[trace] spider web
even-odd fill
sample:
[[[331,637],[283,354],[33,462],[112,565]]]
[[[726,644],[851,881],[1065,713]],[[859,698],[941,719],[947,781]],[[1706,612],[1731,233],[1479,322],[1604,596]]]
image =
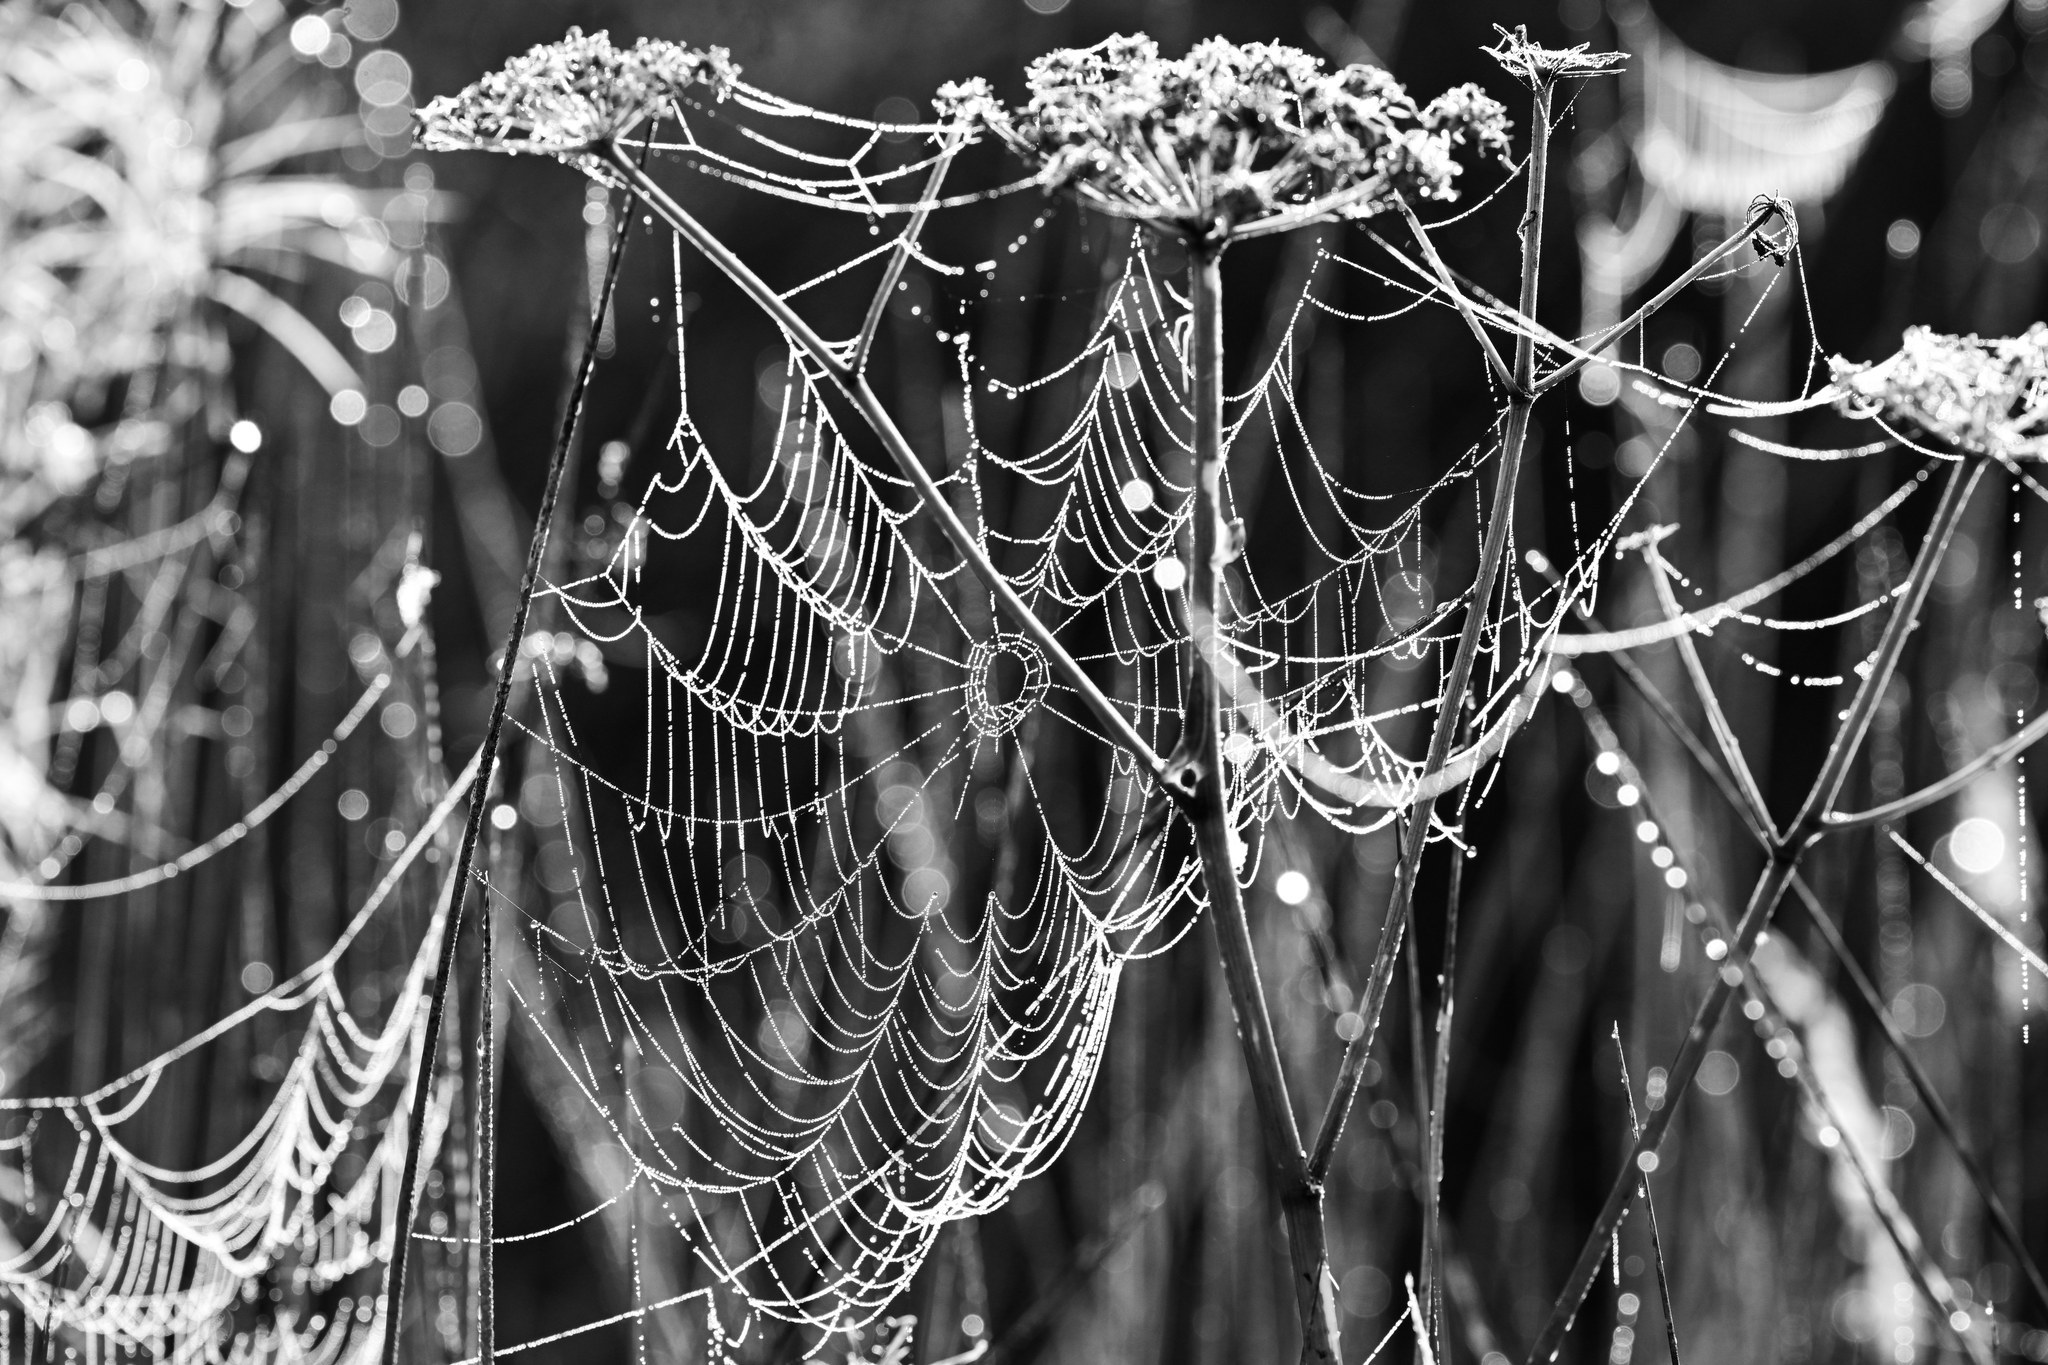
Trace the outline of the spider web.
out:
[[[608,1145],[617,1186],[652,1237],[694,1262],[712,1287],[712,1336],[795,1331],[814,1350],[895,1304],[946,1223],[993,1209],[1060,1153],[1094,1085],[1122,971],[1185,934],[1202,908],[1192,849],[1148,803],[1143,774],[920,513],[911,483],[879,457],[815,356],[787,334],[785,360],[765,372],[762,450],[719,451],[695,419],[686,379],[671,439],[607,559],[546,589],[571,637],[603,650],[609,706],[635,710],[644,749],[626,762],[599,739],[567,675],[574,649],[541,648],[524,807],[573,851],[560,903],[543,916],[506,897],[538,971],[514,996],[538,1036],[554,1014],[577,1021],[554,1056]],[[1155,750],[1178,736],[1188,644],[1179,604],[1192,467],[1185,362],[1188,311],[1141,236],[1122,241],[1081,343],[1037,374],[1011,375],[985,353],[978,301],[1014,285],[996,260],[953,265],[902,235],[788,290],[793,298],[901,252],[912,261],[897,341],[944,356],[959,406],[937,485],[1011,584]],[[1473,492],[1488,447],[1476,444],[1428,487],[1375,494],[1347,487],[1315,450],[1292,386],[1297,361],[1290,324],[1277,351],[1230,405],[1233,438],[1261,424],[1277,487],[1318,530],[1309,573],[1274,591],[1248,552],[1230,582],[1231,684],[1244,723],[1226,746],[1237,841],[1250,876],[1265,818],[1306,803],[1347,828],[1372,828],[1408,802],[1421,777],[1389,723],[1425,724],[1437,701],[1426,682],[1464,602],[1431,603],[1416,568],[1424,525]],[[879,214],[971,208],[985,195],[885,204],[876,186],[922,182],[944,149],[873,180],[854,169],[881,133],[943,138],[946,130],[837,122],[865,140],[839,175],[807,178],[820,159],[748,132],[751,149],[787,151],[805,175],[704,151],[710,136],[686,120],[684,138],[651,146],[805,205]],[[1491,754],[1520,721],[1561,597],[1536,610],[1514,588],[1489,636],[1490,682],[1476,711]],[[687,562],[708,620],[684,645],[645,600]],[[1036,400],[1054,434],[1014,445],[983,436],[1007,405]],[[1375,709],[1373,672],[1392,660],[1415,678],[1404,699]],[[740,87],[728,105],[785,119],[793,108]],[[671,241],[675,319],[682,318],[684,244]],[[1289,320],[1313,302],[1314,277],[1282,305]]]
[[[897,1302],[946,1223],[991,1210],[1060,1155],[1094,1086],[1123,971],[1186,934],[1203,909],[1193,852],[1088,704],[946,543],[802,339],[786,334],[757,451],[720,448],[698,423],[685,377],[671,437],[607,546],[543,587],[561,633],[535,635],[520,654],[535,681],[517,798],[552,906],[516,877],[489,878],[522,955],[508,994],[602,1147],[610,1185],[570,1223],[499,1240],[559,1239],[623,1206],[631,1220],[636,1299],[628,1312],[498,1350],[509,1355],[693,1302],[703,1307],[708,1354],[787,1338],[809,1353],[853,1338]],[[296,1316],[263,1306],[270,1287],[325,1293],[389,1258],[407,1126],[397,1083],[423,1064],[418,1006],[451,898],[416,925],[388,922],[398,886],[471,786],[474,764],[432,812],[326,958],[154,1062],[91,1095],[0,1102],[0,1162],[66,1172],[58,1192],[20,1182],[27,1239],[0,1252],[0,1276],[35,1332],[180,1359],[368,1359],[386,1325],[369,1292]],[[941,356],[956,400],[934,478],[982,548],[1143,740],[1164,753],[1179,734],[1189,647],[1179,596],[1191,492],[1185,301],[1147,238],[1114,236],[1085,334],[1053,363],[1009,367],[988,300],[1021,287],[1002,259],[949,263],[915,235],[926,220],[1002,207],[1016,186],[942,197],[934,176],[954,155],[949,129],[826,116],[739,84],[721,104],[682,107],[649,155],[805,208],[857,216],[876,238],[783,295],[806,303],[908,263],[890,342]],[[1388,289],[1387,315],[1444,300],[1405,255],[1356,261],[1320,250],[1299,286],[1275,296],[1277,345],[1227,406],[1228,440],[1267,461],[1258,493],[1227,479],[1225,508],[1250,523],[1261,497],[1280,497],[1303,533],[1284,555],[1250,541],[1229,575],[1222,674],[1238,717],[1224,749],[1242,877],[1256,876],[1266,820],[1307,814],[1354,832],[1393,820],[1423,787],[1419,750],[1464,613],[1486,612],[1468,746],[1438,783],[1479,777],[1546,688],[1551,652],[1588,653],[1623,641],[1558,634],[1574,605],[1590,601],[1635,495],[1607,512],[1554,581],[1509,574],[1492,602],[1437,596],[1425,544],[1478,504],[1497,424],[1422,488],[1358,489],[1316,439],[1297,390],[1303,317],[1351,317],[1329,299],[1333,271],[1359,271]],[[120,1128],[209,1045],[258,1023],[298,1037],[295,1059],[259,1123],[225,1155],[192,1170],[151,1165],[122,1144]],[[384,1021],[359,1021],[340,985],[349,954],[396,941],[403,983]],[[1820,553],[1717,611],[1772,630],[1803,626],[1749,610],[1870,532],[1918,486],[1910,483]],[[1659,403],[1734,419],[1818,407],[1839,398],[1826,388],[1779,407],[1735,403],[1617,362]],[[451,1145],[430,1241],[466,1246],[472,1197]],[[467,1104],[463,1067],[452,1065],[424,1122],[430,1159]],[[683,242],[669,242],[679,374],[689,374]],[[651,606],[682,571],[701,610],[691,633]],[[1823,452],[1758,440],[1757,448],[1800,459],[1874,455],[1892,441]],[[608,740],[616,716],[632,715],[638,753]],[[1050,423],[1045,440],[1004,414],[1014,404]],[[1538,331],[1546,356],[1571,356],[1574,342]]]

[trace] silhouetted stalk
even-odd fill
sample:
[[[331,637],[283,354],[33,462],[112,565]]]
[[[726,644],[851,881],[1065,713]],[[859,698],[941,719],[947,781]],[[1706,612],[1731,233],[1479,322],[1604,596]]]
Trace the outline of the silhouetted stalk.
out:
[[[480,754],[479,769],[452,877],[455,890],[442,940],[410,1111],[411,1126],[393,1235],[393,1249],[382,1296],[386,1316],[383,1365],[396,1365],[400,1348],[405,1267],[413,1222],[417,1212],[419,1175],[427,1106],[431,1099],[438,1045],[476,851],[488,807],[519,656],[568,457],[596,361],[598,331],[614,290],[630,217],[622,213],[592,315],[581,361],[552,454],[545,490],[528,550],[517,603],[503,646],[499,676]],[[480,1222],[494,1220],[494,1193],[488,1181],[480,1187]],[[482,1285],[487,1300],[493,1291],[487,1274]]]
[[[1572,1270],[1528,1356],[1531,1365],[1553,1360],[1630,1200],[1644,1157],[1656,1152],[1705,1055],[1707,1043],[1745,973],[1755,942],[1788,886],[1807,847],[1825,831],[1825,814],[1846,781],[1853,759],[1902,654],[1937,567],[1985,463],[1971,455],[1953,467],[1930,526],[1877,649],[1810,790],[1789,829],[1771,837],[1768,862],[1754,886],[1718,975],[1698,1008],[1668,1072],[1665,1105],[1654,1110],[1636,1138]]]
[[[1526,329],[1518,336],[1507,420],[1486,533],[1463,628],[1438,707],[1421,777],[1425,784],[1443,769],[1464,715],[1470,681],[1490,602],[1496,587],[1514,517],[1517,488],[1535,394],[1533,334]],[[1309,1160],[1310,1177],[1319,1181],[1329,1168],[1337,1140],[1357,1095],[1391,984],[1437,797],[1426,789],[1407,814],[1393,889],[1358,1014],[1364,1026],[1348,1045]],[[1544,79],[1535,88],[1525,213],[1521,222],[1522,261],[1519,308],[1525,317],[1535,315],[1540,268],[1552,84]]]
[[[1268,1162],[1273,1172],[1289,1243],[1303,1361],[1338,1362],[1339,1329],[1323,1219],[1323,1186],[1309,1171],[1259,975],[1231,844],[1232,829],[1224,782],[1222,739],[1232,706],[1206,660],[1222,646],[1217,636],[1225,569],[1236,553],[1235,532],[1225,517],[1222,498],[1223,448],[1221,236],[1189,243],[1195,468],[1190,575],[1188,581],[1190,631],[1196,638],[1185,670],[1188,689],[1184,732],[1167,779],[1192,827]]]

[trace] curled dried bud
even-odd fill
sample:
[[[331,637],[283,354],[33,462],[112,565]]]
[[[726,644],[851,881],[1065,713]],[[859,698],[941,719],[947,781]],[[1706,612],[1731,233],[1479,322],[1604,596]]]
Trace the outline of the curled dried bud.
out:
[[[941,105],[974,117],[1034,164],[1047,190],[1069,190],[1091,207],[1198,237],[1251,235],[1310,222],[1366,216],[1383,208],[1397,195],[1434,199],[1454,198],[1458,148],[1504,149],[1508,124],[1504,110],[1475,87],[1459,87],[1422,109],[1386,71],[1359,64],[1328,72],[1319,60],[1290,46],[1205,40],[1180,59],[1162,58],[1154,41],[1141,35],[1113,37],[1091,48],[1058,50],[1034,61],[1027,71],[1029,98],[1021,108],[1005,111],[978,82],[941,91]]]
[[[1752,240],[1752,247],[1759,259],[1770,259],[1775,265],[1784,266],[1797,244],[1797,217],[1791,202],[1782,196],[1758,193],[1751,201],[1749,211],[1750,219],[1760,225],[1757,234]],[[1775,230],[1761,225],[1774,218],[1779,225]]]
[[[705,86],[716,97],[723,97],[738,73],[724,48],[697,49],[666,41],[640,39],[632,48],[615,48],[605,31],[587,35],[572,27],[561,41],[535,47],[455,95],[435,99],[416,114],[418,142],[428,150],[480,149],[570,156],[624,135],[695,86]]]
[[[1496,46],[1484,49],[1510,74],[1533,88],[1551,84],[1565,77],[1612,74],[1626,54],[1615,52],[1593,53],[1586,43],[1569,48],[1546,48],[1528,39],[1526,26],[1517,26],[1513,31],[1496,24],[1499,41]]]
[[[2034,459],[2048,453],[2048,324],[2036,323],[2022,337],[1990,339],[1940,334],[1920,326],[1906,330],[1899,352],[1874,364],[1857,364],[1838,358],[1830,361],[1833,381],[1842,392],[1837,405],[1853,416],[1875,417],[1926,435],[1961,452]]]

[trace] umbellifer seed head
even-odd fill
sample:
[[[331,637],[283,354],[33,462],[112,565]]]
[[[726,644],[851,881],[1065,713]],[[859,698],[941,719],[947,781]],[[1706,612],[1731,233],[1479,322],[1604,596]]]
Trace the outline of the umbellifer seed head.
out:
[[[1453,199],[1459,147],[1504,154],[1508,125],[1504,109],[1475,86],[1459,87],[1420,107],[1385,70],[1358,64],[1327,72],[1318,58],[1284,45],[1205,40],[1180,59],[1162,58],[1152,38],[1114,36],[1090,48],[1057,50],[1034,61],[1027,70],[1028,99],[1019,109],[1005,109],[979,80],[942,87],[936,102],[942,118],[994,134],[1034,164],[1047,191],[1067,190],[1093,208],[1197,237],[1254,235],[1302,223],[1369,216],[1395,198]]]
[[[694,87],[703,87],[715,98],[722,98],[738,74],[725,48],[697,49],[666,41],[642,39],[630,48],[615,48],[605,31],[587,35],[572,27],[561,41],[535,47],[455,95],[435,99],[416,113],[418,143],[427,150],[477,149],[573,156],[620,137],[661,112]]]
[[[1873,364],[1856,364],[1837,357],[1830,362],[1840,408],[1854,416],[1875,417],[1966,453],[2037,459],[2048,453],[2048,324],[2036,323],[2020,337],[1986,339],[1937,333],[1921,326],[1907,329],[1898,353]]]

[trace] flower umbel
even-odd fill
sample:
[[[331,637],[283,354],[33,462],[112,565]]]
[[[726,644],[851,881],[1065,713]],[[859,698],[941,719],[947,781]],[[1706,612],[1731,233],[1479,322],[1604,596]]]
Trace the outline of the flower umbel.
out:
[[[1496,46],[1483,49],[1509,73],[1530,86],[1549,85],[1565,77],[1611,74],[1627,54],[1616,52],[1593,53],[1586,43],[1569,48],[1546,48],[1528,39],[1526,26],[1517,26],[1513,31],[1496,24],[1499,41]]]
[[[416,113],[419,145],[431,150],[481,149],[569,156],[624,135],[692,87],[702,85],[721,99],[738,72],[724,48],[697,49],[666,41],[642,39],[630,48],[615,48],[605,31],[587,35],[572,27],[561,41],[535,47],[455,95],[437,98]]]
[[[2048,453],[2048,324],[2036,323],[2020,337],[1990,339],[1939,334],[1921,326],[1907,329],[1898,353],[1874,364],[1856,364],[1837,358],[1830,362],[1834,383],[1843,391],[1838,405],[1854,416],[1877,415],[1966,452],[2032,459]]]
[[[1020,109],[1004,110],[981,81],[951,85],[938,92],[941,116],[984,126],[1034,163],[1047,190],[1070,189],[1093,208],[1192,235],[1246,236],[1333,218],[1370,216],[1400,195],[1429,199],[1453,199],[1458,147],[1504,153],[1508,126],[1504,109],[1474,86],[1460,86],[1421,108],[1386,71],[1358,64],[1327,72],[1319,60],[1290,46],[1205,40],[1180,59],[1162,59],[1152,38],[1115,36],[1091,48],[1054,51],[1034,61],[1026,72],[1030,97]]]

